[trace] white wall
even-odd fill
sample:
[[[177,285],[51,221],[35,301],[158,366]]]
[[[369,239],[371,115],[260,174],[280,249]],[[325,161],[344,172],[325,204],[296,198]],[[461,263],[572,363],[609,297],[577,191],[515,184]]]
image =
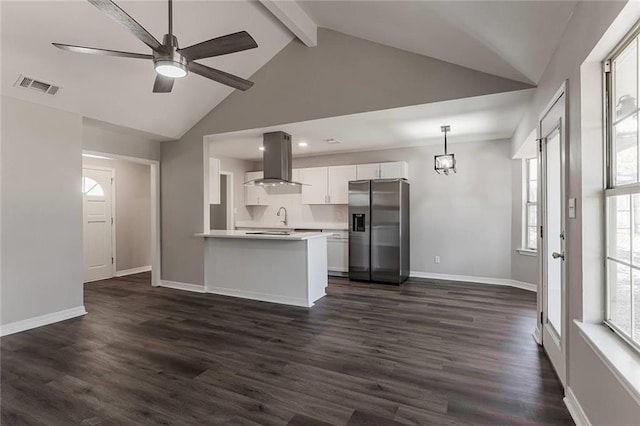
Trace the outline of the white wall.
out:
[[[161,142],[167,139],[159,136],[153,135],[140,131],[106,123],[84,117],[82,120],[83,124],[83,149],[87,150],[153,160],[160,160],[161,152]]]
[[[86,119],[78,115],[3,96],[1,116],[0,201],[2,205],[0,253],[0,300],[2,333],[15,332],[84,313],[82,275],[82,206],[81,185],[83,149],[156,160],[160,155],[160,143],[154,136]]]
[[[2,142],[1,173],[2,230],[1,311],[0,323],[4,326],[11,323],[82,306],[83,302],[82,271],[82,222],[81,173],[82,121],[81,116],[2,96],[1,129]]]
[[[83,157],[83,166],[94,166],[107,167],[115,169],[115,193],[116,213],[115,217],[116,231],[116,254],[115,258],[117,271],[149,266],[151,265],[151,203],[150,166],[123,160],[109,160]]]
[[[433,168],[433,156],[442,152],[441,145],[310,157],[294,158],[293,163],[294,168],[391,161],[407,161],[409,165],[411,230],[411,270],[417,272],[462,275],[506,279],[511,279],[511,215],[512,177],[509,140],[451,144],[450,149],[456,156],[459,173],[447,176],[436,174]],[[435,264],[433,258],[437,255],[441,257],[441,264]],[[335,209],[329,205],[320,208]]]
[[[602,85],[599,61],[605,58],[587,58],[625,5],[625,2],[579,2],[561,40],[540,81],[529,108],[514,135],[512,148],[514,153],[518,151],[536,125],[538,118],[553,95],[564,81],[568,79],[569,130],[567,152],[568,166],[566,188],[566,196],[577,200],[576,219],[567,219],[566,236],[566,264],[569,272],[566,291],[569,327],[566,346],[567,384],[584,410],[591,424],[608,426],[637,424],[640,417],[640,406],[610,369],[586,342],[573,320],[600,323],[603,316],[604,275],[602,265],[603,242],[602,233],[603,216],[602,200],[603,178],[602,156],[604,144],[599,128],[602,121]],[[637,10],[626,24],[629,29],[640,15]],[[637,4],[630,3],[625,7],[637,9]],[[623,36],[623,30],[608,48]]]

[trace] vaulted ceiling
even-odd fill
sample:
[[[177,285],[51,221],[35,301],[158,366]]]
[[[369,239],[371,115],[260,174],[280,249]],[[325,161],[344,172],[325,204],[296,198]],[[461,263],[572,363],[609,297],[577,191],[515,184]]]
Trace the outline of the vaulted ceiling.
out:
[[[74,54],[56,49],[49,43],[57,42],[144,53],[150,53],[145,45],[86,1],[1,1],[2,94],[69,111],[91,118],[160,135],[166,138],[178,138],[229,95],[231,89],[193,74],[177,82],[171,94],[152,94],[154,71],[150,61]],[[419,1],[299,1],[303,11],[319,26],[499,76],[530,83],[538,81],[560,38],[577,1],[438,1]],[[248,0],[218,1],[198,1],[176,0],[174,4],[174,30],[182,46],[241,30],[249,31],[260,47],[249,51],[201,61],[207,65],[247,78],[268,62],[294,38],[293,34],[260,3]],[[167,9],[165,1],[115,1],[158,39],[167,31]],[[52,96],[14,87],[20,73],[62,86],[58,95]]]
[[[52,46],[50,42],[55,42],[150,54],[150,49],[121,26],[110,19],[87,1],[2,1],[1,27],[2,49],[2,94],[77,113],[84,116],[156,134],[169,138],[178,138],[231,93],[232,89],[192,74],[176,82],[172,94],[152,94],[155,73],[152,61],[71,53],[62,51]],[[185,1],[175,0],[174,5],[174,32],[183,47],[219,36],[244,30],[249,31],[260,47],[244,52],[198,61],[204,64],[247,79],[294,38],[260,3],[249,1]],[[160,41],[167,30],[167,1],[123,1],[115,0],[118,4]],[[57,95],[51,96],[13,86],[21,73],[34,77],[63,87]]]
[[[553,53],[577,2],[573,0],[546,1],[339,1],[309,0],[299,2],[318,26],[421,54],[499,76],[534,84],[538,82]]]

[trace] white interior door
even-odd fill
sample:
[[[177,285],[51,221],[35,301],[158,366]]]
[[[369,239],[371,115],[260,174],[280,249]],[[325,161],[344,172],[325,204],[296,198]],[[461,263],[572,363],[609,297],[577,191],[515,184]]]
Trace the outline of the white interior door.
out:
[[[565,386],[566,366],[566,311],[565,288],[566,284],[564,182],[565,164],[564,150],[565,96],[563,93],[554,105],[540,122],[541,145],[542,203],[541,237],[542,281],[542,311],[541,320],[543,345],[552,363],[561,382]]]
[[[112,239],[113,218],[112,211],[113,201],[112,197],[113,177],[113,171],[104,169],[83,168],[83,180],[82,184],[83,200],[83,244],[84,266],[84,281],[88,282],[114,277],[114,265]]]

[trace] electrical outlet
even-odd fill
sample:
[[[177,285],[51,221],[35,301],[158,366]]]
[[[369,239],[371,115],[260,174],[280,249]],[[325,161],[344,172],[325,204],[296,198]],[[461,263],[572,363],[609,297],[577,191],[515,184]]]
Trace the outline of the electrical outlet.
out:
[[[439,264],[441,260],[440,257],[441,256],[435,256],[434,259],[434,263]]]

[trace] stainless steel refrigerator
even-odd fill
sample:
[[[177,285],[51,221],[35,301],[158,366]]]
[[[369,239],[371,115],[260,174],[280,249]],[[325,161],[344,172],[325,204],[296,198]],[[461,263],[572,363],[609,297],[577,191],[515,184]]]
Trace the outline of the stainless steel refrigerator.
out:
[[[409,183],[403,179],[378,179],[374,180],[359,180],[349,182],[349,217],[350,221],[349,238],[349,279],[354,280],[400,284],[408,278],[410,269],[409,250]]]

